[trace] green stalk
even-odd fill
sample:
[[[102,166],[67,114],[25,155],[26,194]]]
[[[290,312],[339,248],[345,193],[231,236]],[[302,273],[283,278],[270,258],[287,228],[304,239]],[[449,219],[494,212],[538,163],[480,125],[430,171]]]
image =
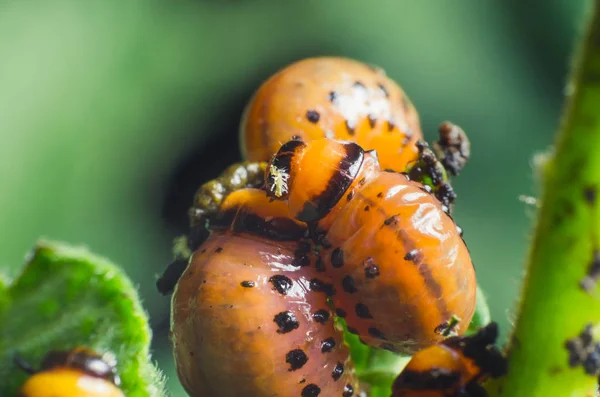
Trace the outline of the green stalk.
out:
[[[596,250],[600,248],[600,0],[594,0],[586,33],[575,56],[561,128],[558,135],[554,154],[543,170],[544,184],[539,215],[532,244],[516,326],[508,348],[509,372],[505,378],[491,382],[486,386],[491,396],[530,397],[542,396],[587,397],[596,396],[597,378],[586,374],[581,367],[569,368],[568,353],[564,345],[566,340],[577,336],[587,323],[600,324],[600,290],[595,282],[587,292],[581,285],[589,271]]]

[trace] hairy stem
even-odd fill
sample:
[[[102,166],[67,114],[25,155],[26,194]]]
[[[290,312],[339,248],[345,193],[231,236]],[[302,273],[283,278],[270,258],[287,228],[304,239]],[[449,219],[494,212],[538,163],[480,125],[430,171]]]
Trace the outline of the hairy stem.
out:
[[[571,368],[565,342],[579,334],[587,324],[600,323],[600,296],[594,266],[598,261],[600,226],[600,106],[600,0],[594,0],[586,31],[574,60],[562,123],[556,142],[555,153],[544,168],[544,187],[538,221],[532,243],[516,326],[508,348],[509,372],[505,378],[489,383],[487,387],[491,396],[531,397],[540,396],[596,396],[597,378],[586,374],[582,367]]]

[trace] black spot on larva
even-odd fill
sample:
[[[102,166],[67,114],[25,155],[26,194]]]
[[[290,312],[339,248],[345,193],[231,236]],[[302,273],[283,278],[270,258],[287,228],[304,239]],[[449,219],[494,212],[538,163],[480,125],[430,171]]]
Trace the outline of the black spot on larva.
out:
[[[355,282],[353,278],[348,275],[343,278],[342,283],[343,290],[348,293],[355,293],[359,290],[355,287]]]
[[[355,132],[354,127],[351,126],[348,120],[346,120],[345,123],[346,128],[349,134],[350,135],[354,135]]]
[[[387,126],[388,132],[392,132],[395,129],[396,125],[392,122],[388,120],[387,122]]]
[[[404,260],[413,262],[413,263],[417,264],[421,263],[423,259],[423,255],[421,251],[418,249],[414,249],[405,254]]]
[[[308,110],[306,113],[306,117],[308,121],[314,124],[318,122],[320,118],[320,114],[317,111],[313,110]]]
[[[371,258],[370,257],[367,261],[366,266],[364,269],[366,278],[373,279],[379,276],[380,274],[379,267],[375,264],[373,262]]]
[[[349,326],[347,326],[348,333],[349,331],[351,334],[358,335],[359,333],[357,329],[353,327]]]
[[[364,90],[365,86],[362,82],[357,80],[357,81],[354,82],[354,87],[363,88]]]
[[[292,266],[299,267],[305,267],[310,265],[310,257],[307,255],[298,255],[293,258],[293,259],[291,263]]]
[[[332,251],[331,256],[331,263],[334,268],[339,268],[343,266],[344,265],[343,252],[340,248],[336,248]]]
[[[383,192],[379,192],[377,195],[378,198],[382,198],[383,196]]]
[[[333,103],[333,101],[334,103],[337,97],[337,93],[334,91],[330,91],[328,97],[329,101]]]
[[[364,211],[369,211],[370,209],[370,208],[368,205],[364,207]]]
[[[397,223],[397,215],[394,215],[384,220],[384,224],[385,226],[389,226]]]
[[[251,281],[243,281],[239,284],[243,287],[246,288],[253,288],[255,286],[255,282]]]
[[[367,306],[361,303],[357,303],[355,306],[355,310],[356,314],[359,318],[368,319],[372,319],[373,317],[369,310]]]
[[[216,253],[221,253],[223,250],[223,248],[221,247],[217,247],[215,250]]]
[[[386,88],[382,83],[379,83],[377,84],[380,89],[384,94],[387,97],[389,97],[389,92]]]
[[[313,320],[321,324],[325,324],[329,319],[330,315],[329,311],[324,309],[319,309],[314,313],[312,314]]]
[[[331,284],[326,283],[318,279],[314,278],[309,281],[309,284],[311,291],[325,293],[328,297],[334,296],[336,292],[335,287]]]
[[[590,205],[594,205],[596,200],[597,193],[596,189],[593,186],[589,186],[585,188],[584,193],[586,200]]]
[[[313,384],[309,384],[302,390],[301,397],[316,397],[320,395],[321,390],[317,385]]]
[[[373,337],[376,338],[380,339],[385,340],[387,339],[383,333],[378,329],[374,327],[370,327],[369,329],[368,327],[368,334]]]
[[[353,389],[352,385],[348,384],[346,386],[345,384],[344,390],[342,396],[343,397],[352,397],[353,393],[354,393],[354,389]]]
[[[341,318],[345,318],[347,316],[347,312],[340,308],[336,308],[335,311],[337,316]]]
[[[332,377],[334,381],[335,381],[339,380],[344,372],[344,365],[340,362],[338,362],[332,371]]]
[[[325,263],[319,255],[316,259],[315,264],[315,268],[317,272],[325,272]]]
[[[306,382],[306,379],[304,378],[301,380],[300,380],[299,384],[302,384]]]
[[[359,182],[358,180],[358,187],[363,187],[367,182],[367,178],[361,178]]]
[[[365,269],[365,277],[370,278],[374,278],[378,276],[379,276],[379,265],[378,267],[370,256],[362,262]]]
[[[376,124],[377,120],[377,119],[370,115],[366,118],[368,118],[368,120],[370,128],[374,128]]]
[[[276,290],[281,294],[285,295],[292,285],[292,280],[287,277],[283,275],[275,275],[269,278],[269,282],[271,282]]]
[[[300,349],[296,349],[289,351],[286,355],[286,364],[287,362],[290,366],[289,372],[294,371],[301,368],[305,365],[308,360],[307,355]]]
[[[298,328],[299,328],[299,324],[296,318],[292,312],[287,311],[285,312],[280,312],[274,316],[274,322],[277,324],[278,328],[277,332],[281,334],[285,334],[290,332]]]
[[[321,342],[321,351],[322,353],[326,353],[330,352],[335,348],[336,344],[336,342],[334,338],[332,337],[330,337]]]
[[[352,191],[350,192],[349,192],[346,198],[347,198],[347,201],[351,201],[354,195],[354,192]]]
[[[206,248],[205,248],[201,250],[200,253],[205,253],[206,252]]]

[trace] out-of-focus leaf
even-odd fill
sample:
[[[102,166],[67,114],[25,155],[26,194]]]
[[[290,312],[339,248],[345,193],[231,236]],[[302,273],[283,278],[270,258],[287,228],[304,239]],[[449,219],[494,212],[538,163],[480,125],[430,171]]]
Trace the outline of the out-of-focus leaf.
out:
[[[83,248],[74,248],[57,243],[41,242],[34,249],[21,274],[8,286],[0,286],[0,380],[0,395],[12,396],[28,377],[12,360],[17,353],[35,368],[45,353],[51,350],[68,349],[78,346],[85,346],[104,354],[109,353],[115,356],[125,396],[163,396],[162,377],[149,360],[149,346],[151,335],[146,314],[141,305],[135,289],[125,274],[116,266],[104,259],[93,255]]]

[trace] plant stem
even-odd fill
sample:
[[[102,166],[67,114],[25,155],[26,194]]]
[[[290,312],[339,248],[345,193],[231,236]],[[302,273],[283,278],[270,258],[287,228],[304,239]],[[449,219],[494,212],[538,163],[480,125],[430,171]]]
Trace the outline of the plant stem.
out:
[[[598,283],[592,282],[592,288],[587,291],[580,285],[590,270],[595,253],[600,246],[600,12],[600,0],[594,0],[585,34],[573,64],[561,128],[557,138],[555,153],[544,169],[544,188],[539,215],[531,250],[516,326],[508,348],[509,372],[505,378],[491,382],[486,386],[491,396],[529,397],[542,396],[594,397],[597,387],[597,377],[586,375],[582,367],[570,368],[568,364],[568,353],[564,345],[566,340],[577,336],[588,323],[600,323],[600,297]]]

